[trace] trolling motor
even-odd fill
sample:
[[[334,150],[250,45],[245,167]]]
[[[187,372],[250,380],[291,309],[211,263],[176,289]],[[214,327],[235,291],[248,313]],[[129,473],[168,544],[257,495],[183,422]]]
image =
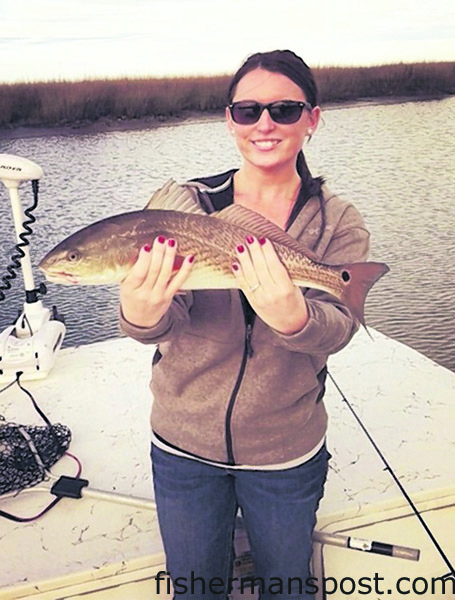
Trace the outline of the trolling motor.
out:
[[[14,381],[20,371],[23,380],[41,379],[46,377],[54,364],[58,350],[61,346],[66,329],[62,318],[54,306],[51,313],[37,297],[46,293],[46,286],[42,283],[36,289],[32,271],[29,249],[29,237],[32,233],[31,225],[35,220],[32,211],[36,208],[38,201],[38,180],[44,175],[41,167],[27,159],[7,154],[0,154],[0,179],[8,190],[11,202],[17,241],[11,263],[7,268],[7,272],[0,280],[0,302],[6,298],[4,292],[12,287],[10,281],[16,277],[16,270],[22,269],[26,298],[22,312],[13,325],[6,328],[0,335],[0,383]],[[23,212],[19,194],[19,185],[26,181],[31,181],[34,197],[34,204]]]

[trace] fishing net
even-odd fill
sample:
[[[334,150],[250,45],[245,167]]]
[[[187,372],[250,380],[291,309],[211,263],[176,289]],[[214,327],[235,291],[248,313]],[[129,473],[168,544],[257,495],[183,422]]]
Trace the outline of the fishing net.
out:
[[[45,425],[24,425],[6,421],[4,417],[0,414],[0,496],[12,492],[36,485],[44,480],[48,475],[47,471],[59,460],[68,449],[71,441],[71,432],[68,427],[59,423],[53,425],[38,405],[30,392],[21,385],[19,371],[15,380],[0,391],[1,393],[16,384],[25,395],[29,398]]]
[[[44,426],[35,426],[21,425],[14,423],[0,423],[0,495],[19,490],[36,485],[44,480],[47,475],[46,471],[56,463],[68,449],[71,441],[71,431],[63,424],[51,424]]]

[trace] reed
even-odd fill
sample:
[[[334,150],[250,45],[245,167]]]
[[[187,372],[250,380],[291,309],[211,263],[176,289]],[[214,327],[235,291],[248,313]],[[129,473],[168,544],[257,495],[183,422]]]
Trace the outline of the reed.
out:
[[[322,102],[336,102],[356,100],[364,98],[421,97],[437,97],[455,94],[455,62],[439,62],[435,63],[419,63],[409,64],[403,63],[370,67],[350,67],[322,68],[316,71],[315,75],[321,94]]]
[[[226,95],[230,75],[220,75],[208,77],[199,77],[118,79],[0,84],[0,128],[11,128],[22,126],[61,126],[79,123],[95,123],[101,119],[118,120],[153,118],[162,119],[181,116],[190,113],[214,113],[222,111],[226,103]],[[313,69],[321,94],[322,104],[351,101],[367,98],[420,97],[438,97],[455,94],[455,62],[440,62],[436,63],[395,64],[369,67],[326,67]]]

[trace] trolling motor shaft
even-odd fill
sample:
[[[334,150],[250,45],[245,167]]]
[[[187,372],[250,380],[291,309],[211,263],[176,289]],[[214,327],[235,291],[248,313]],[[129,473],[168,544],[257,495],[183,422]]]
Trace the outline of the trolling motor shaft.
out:
[[[46,288],[43,283],[37,290],[35,287],[33,274],[30,257],[29,244],[25,236],[30,235],[32,230],[26,225],[26,219],[21,204],[18,187],[25,181],[32,181],[37,186],[38,181],[43,175],[43,171],[40,166],[27,159],[7,154],[0,154],[0,179],[8,190],[11,203],[13,218],[16,234],[17,241],[20,248],[20,261],[26,294],[26,303],[31,304],[38,301],[37,293],[46,294]]]
[[[16,277],[15,271],[21,269],[23,277],[26,298],[23,307],[23,311],[14,324],[0,334],[0,382],[14,380],[19,371],[24,379],[36,379],[45,377],[53,365],[56,352],[60,347],[66,330],[62,320],[56,317],[55,308],[53,315],[38,298],[38,294],[45,294],[47,290],[44,284],[35,287],[30,255],[29,237],[32,233],[31,225],[35,220],[30,212],[36,208],[38,196],[38,180],[44,175],[41,167],[28,159],[8,154],[0,154],[0,179],[7,189],[10,198],[17,242],[15,252],[7,269],[8,273],[2,278],[3,284],[0,289],[7,290],[11,287],[10,281]],[[23,211],[19,194],[19,186],[26,181],[32,181],[32,185],[35,201],[33,206]],[[4,299],[4,295],[1,291],[0,301]]]
[[[43,173],[41,167],[29,160],[12,155],[2,154],[0,157],[0,179],[8,190],[11,202],[14,223],[16,231],[17,240],[20,245],[22,241],[21,237],[26,231],[23,225],[24,221],[24,216],[18,190],[21,183],[25,181],[37,181],[42,177]],[[31,291],[35,289],[33,274],[31,264],[28,244],[21,246],[24,254],[22,258],[21,263],[25,287],[26,291]]]

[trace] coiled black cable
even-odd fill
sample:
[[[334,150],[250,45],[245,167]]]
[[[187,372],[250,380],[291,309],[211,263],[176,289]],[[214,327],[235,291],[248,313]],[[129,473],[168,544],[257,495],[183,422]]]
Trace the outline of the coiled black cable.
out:
[[[32,180],[33,204],[24,211],[26,218],[22,224],[24,231],[19,234],[20,242],[15,245],[10,264],[6,268],[6,273],[1,277],[0,290],[0,301],[5,300],[5,296],[4,291],[8,290],[12,287],[11,283],[17,276],[16,272],[22,267],[20,261],[25,255],[23,248],[30,244],[29,239],[28,239],[33,232],[31,226],[36,220],[32,213],[36,208],[38,204],[39,180]]]

